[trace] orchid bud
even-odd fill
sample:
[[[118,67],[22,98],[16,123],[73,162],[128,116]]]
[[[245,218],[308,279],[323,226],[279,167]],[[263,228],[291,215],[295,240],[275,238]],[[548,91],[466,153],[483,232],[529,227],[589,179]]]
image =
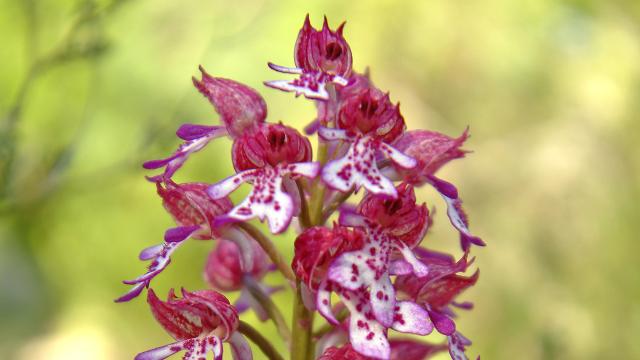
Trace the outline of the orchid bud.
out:
[[[344,22],[333,32],[329,27],[326,16],[324,19],[322,30],[317,30],[312,27],[308,15],[307,16],[303,26],[299,33],[295,46],[295,62],[297,67],[307,71],[319,71],[325,73],[347,77],[351,74],[352,56],[350,48],[343,36],[343,32]]]
[[[256,168],[261,168],[267,165],[274,167],[279,164],[283,163],[287,164],[310,161],[312,152],[309,140],[293,128],[280,124],[265,123],[252,132],[247,132],[241,136],[235,139],[232,150],[233,164],[237,171],[241,171]]]
[[[242,269],[242,258],[240,251],[236,243],[226,240],[220,240],[214,250],[210,252],[209,256],[206,263],[204,273],[205,280],[214,288],[221,291],[236,291],[241,289],[243,285],[243,278],[247,275],[251,276],[256,280],[262,279],[269,269],[270,263],[267,256],[257,242],[251,241],[251,255],[252,262],[247,269]]]
[[[266,103],[260,94],[252,88],[238,82],[228,79],[210,76],[201,66],[202,80],[192,79],[195,86],[213,105],[219,114],[229,133],[233,137],[241,136],[245,131],[265,121],[267,113]]]
[[[380,225],[391,236],[406,243],[409,247],[413,247],[421,241],[429,227],[431,222],[428,209],[425,204],[417,205],[413,186],[406,183],[401,183],[396,189],[398,193],[398,197],[394,199],[369,193],[363,199],[358,206],[358,212],[364,216]]]

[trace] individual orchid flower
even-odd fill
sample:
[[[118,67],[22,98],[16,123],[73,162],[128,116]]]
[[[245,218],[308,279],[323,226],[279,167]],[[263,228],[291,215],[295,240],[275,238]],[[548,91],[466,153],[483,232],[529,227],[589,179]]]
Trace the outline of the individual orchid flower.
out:
[[[198,360],[205,359],[208,353],[212,353],[215,360],[221,360],[223,352],[222,342],[228,342],[231,347],[233,358],[237,360],[252,360],[251,348],[243,336],[236,331],[239,324],[239,318],[236,310],[224,296],[212,290],[205,290],[190,292],[182,289],[182,299],[175,296],[173,289],[169,290],[167,302],[160,300],[151,288],[148,293],[148,301],[153,315],[159,323],[177,342],[143,352],[136,356],[134,360],[160,360],[185,350],[183,360]]]
[[[429,319],[428,314],[424,308],[410,301],[400,301],[395,303],[389,313],[391,320],[389,325],[383,325],[374,314],[373,303],[370,298],[369,291],[364,287],[353,290],[342,287],[339,283],[327,280],[321,284],[318,292],[317,305],[319,312],[330,322],[336,325],[340,324],[333,314],[331,307],[331,293],[336,292],[350,313],[349,320],[349,340],[354,349],[360,354],[375,358],[388,359],[391,351],[387,336],[387,329],[390,328],[399,332],[421,335],[428,335],[433,330],[433,326]]]
[[[170,157],[164,159],[148,161],[143,164],[144,169],[152,169],[165,168],[163,174],[149,178],[153,181],[159,178],[170,179],[173,175],[184,163],[191,154],[201,150],[212,140],[222,136],[229,135],[233,138],[238,137],[246,131],[264,122],[267,113],[267,109],[264,100],[257,91],[245,85],[232,80],[210,76],[201,65],[200,69],[202,76],[200,81],[193,77],[194,85],[212,104],[220,116],[223,126],[213,126],[190,124],[184,124],[177,130],[176,135],[185,141]]]
[[[222,239],[217,244],[216,248],[209,254],[204,271],[204,278],[214,289],[227,292],[236,291],[241,291],[241,295],[233,306],[241,313],[252,307],[262,321],[266,320],[268,315],[262,304],[252,294],[246,287],[257,285],[256,291],[261,291],[266,297],[283,288],[279,287],[270,287],[260,282],[268,272],[273,270],[273,266],[265,253],[255,240],[250,240],[251,257],[252,263],[245,267],[239,246],[234,242]]]
[[[269,63],[269,67],[278,72],[297,75],[300,77],[292,81],[280,80],[264,82],[266,86],[289,92],[295,92],[296,96],[303,95],[309,99],[324,100],[329,99],[329,94],[326,88],[327,83],[333,83],[343,86],[348,85],[351,72],[352,60],[351,51],[349,46],[342,34],[344,23],[334,31],[330,30],[326,16],[321,31],[312,28],[308,14],[298,36],[295,47],[295,60],[296,68],[286,67]]]
[[[344,157],[328,162],[322,170],[322,178],[327,185],[342,192],[347,192],[353,189],[357,191],[363,185],[370,193],[383,194],[393,198],[397,197],[397,193],[392,181],[383,175],[378,168],[378,154],[383,154],[400,167],[409,169],[417,165],[416,160],[393,147],[389,144],[402,134],[404,127],[404,120],[399,110],[399,106],[394,106],[390,101],[389,96],[372,87],[344,100],[340,108],[337,123],[337,128],[319,128],[319,136],[327,141],[341,141],[351,144]]]
[[[467,359],[461,357],[455,358],[453,354],[461,351],[451,348],[469,342],[463,337],[458,338],[455,322],[453,320],[454,314],[450,306],[466,309],[472,308],[472,303],[454,303],[455,298],[462,292],[476,283],[479,275],[477,270],[470,278],[456,274],[465,271],[472,262],[467,260],[468,252],[460,260],[456,261],[449,255],[422,249],[418,249],[420,260],[429,266],[430,272],[426,277],[419,278],[411,274],[398,276],[394,285],[396,289],[410,299],[425,307],[434,326],[440,333],[449,337],[449,349],[453,359]]]
[[[370,295],[371,308],[374,316],[383,326],[391,327],[393,320],[393,310],[396,305],[396,295],[390,276],[402,274],[413,273],[418,277],[427,276],[429,269],[416,258],[410,247],[400,240],[390,237],[381,226],[360,215],[352,214],[343,214],[340,220],[342,225],[357,227],[361,229],[366,233],[364,245],[361,249],[343,253],[332,262],[326,277],[344,288],[353,291],[365,288]],[[404,259],[395,259],[399,255]]]
[[[452,160],[464,157],[467,151],[460,148],[469,136],[467,128],[462,135],[457,138],[452,138],[437,132],[422,130],[415,130],[404,133],[394,144],[397,149],[417,160],[417,165],[411,169],[406,169],[396,166],[388,172],[393,177],[399,178],[417,186],[427,183],[433,186],[440,194],[447,205],[447,214],[452,225],[457,229],[460,234],[461,247],[466,252],[472,243],[481,247],[486,245],[479,237],[472,235],[468,227],[468,219],[462,207],[462,202],[458,196],[458,191],[454,185],[435,176],[435,172],[447,163]]]
[[[130,291],[115,301],[118,302],[128,301],[138,296],[144,288],[149,286],[151,280],[165,269],[170,263],[172,253],[189,238],[205,240],[217,238],[221,235],[212,225],[215,218],[229,211],[233,205],[229,199],[225,197],[212,201],[205,192],[209,184],[197,183],[176,184],[171,181],[164,182],[157,181],[156,185],[158,193],[162,199],[165,208],[175,220],[178,226],[168,229],[165,233],[163,243],[149,247],[140,252],[139,260],[151,260],[146,273],[132,280],[124,280],[125,284],[134,286]]]
[[[271,232],[275,234],[283,232],[288,226],[295,212],[293,198],[282,188],[291,177],[299,176],[314,178],[319,173],[320,167],[319,163],[309,161],[311,157],[311,147],[309,141],[294,129],[280,124],[263,124],[254,131],[246,133],[235,140],[232,151],[234,166],[239,173],[209,187],[208,194],[214,199],[223,198],[232,192],[245,182],[253,182],[253,188],[247,198],[230,211],[226,216],[225,221],[245,221],[256,217],[261,220],[267,219]]]

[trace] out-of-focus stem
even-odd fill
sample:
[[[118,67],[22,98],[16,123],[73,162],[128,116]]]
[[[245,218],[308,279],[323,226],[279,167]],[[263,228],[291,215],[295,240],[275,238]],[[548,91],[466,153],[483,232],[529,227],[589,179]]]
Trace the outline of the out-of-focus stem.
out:
[[[259,285],[253,277],[249,275],[244,275],[244,284],[255,299],[263,306],[267,313],[274,323],[278,332],[287,344],[291,344],[291,332],[283,315],[269,296],[261,289]]]
[[[238,331],[245,336],[250,339],[253,343],[257,345],[267,358],[271,360],[284,360],[282,356],[278,352],[265,337],[262,336],[257,330],[247,323],[241,320],[239,324]]]
[[[310,206],[310,219],[311,225],[320,225],[322,222],[322,210],[325,191],[325,187],[319,177],[314,181],[311,195]],[[323,167],[327,160],[327,148],[326,144],[319,140],[318,149],[318,160]]]
[[[322,223],[325,223],[328,218],[353,194],[353,190],[347,192],[338,194],[324,209],[322,215]]]
[[[256,240],[272,261],[280,272],[289,280],[293,282],[296,280],[295,276],[292,270],[270,239],[263,234],[258,228],[246,222],[238,223],[239,227]]]
[[[327,323],[321,327],[313,333],[313,337],[317,339],[321,337],[335,329],[335,326],[329,323]],[[336,321],[337,319],[340,323],[341,322],[347,318],[349,314],[346,308],[345,308],[336,315]]]

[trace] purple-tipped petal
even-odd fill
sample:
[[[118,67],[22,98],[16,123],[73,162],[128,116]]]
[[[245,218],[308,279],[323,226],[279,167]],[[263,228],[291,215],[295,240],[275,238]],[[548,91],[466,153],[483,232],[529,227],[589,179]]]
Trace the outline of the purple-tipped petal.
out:
[[[138,296],[142,292],[143,288],[148,286],[152,279],[160,273],[170,264],[171,260],[170,255],[185,241],[181,241],[177,242],[166,242],[160,245],[157,245],[143,250],[145,257],[150,254],[145,253],[149,249],[154,249],[156,255],[147,259],[149,260],[153,259],[148,268],[146,273],[132,280],[126,280],[122,282],[129,285],[136,285],[129,292],[114,301],[119,302],[124,302],[129,301]],[[156,251],[158,246],[162,246],[161,251]]]
[[[327,141],[350,140],[350,138],[347,134],[346,130],[332,128],[320,127],[318,131],[319,136],[324,140]]]
[[[468,360],[467,355],[466,357],[465,351],[467,346],[471,345],[471,341],[458,332],[448,337],[449,351],[452,360]]]
[[[162,250],[164,245],[162,244],[158,244],[146,248],[141,251],[139,255],[139,260],[146,261],[144,260],[149,260],[159,255]]]
[[[447,197],[453,199],[458,199],[458,191],[456,187],[452,184],[448,182],[438,178],[432,175],[428,175],[428,179],[430,182],[438,192]]]
[[[212,137],[217,137],[222,136],[227,134],[226,128],[221,126],[212,126],[193,124],[182,124],[178,129],[175,134],[180,138],[184,140],[193,140],[207,136],[216,134]]]
[[[443,314],[439,312],[431,309],[428,313],[430,318],[438,332],[444,335],[448,336],[453,334],[456,330],[455,323],[450,318]]]
[[[452,225],[460,232],[461,238],[461,245],[463,250],[466,251],[469,249],[471,243],[481,246],[487,245],[478,237],[472,235],[469,230],[467,217],[462,208],[462,202],[459,198],[457,199],[450,198],[443,194],[441,194],[447,205],[447,214]]]
[[[402,301],[397,303],[395,310],[394,319],[392,327],[394,330],[405,333],[411,333],[419,335],[429,335],[433,330],[433,325],[429,317],[429,313],[422,307],[412,302]]]
[[[334,316],[331,303],[331,295],[332,287],[330,283],[325,280],[320,285],[318,289],[317,295],[316,306],[321,315],[323,315],[331,324],[335,325],[339,324],[338,320]]]
[[[164,235],[164,240],[169,243],[182,242],[188,238],[194,233],[200,230],[202,226],[196,225],[191,226],[182,226],[171,228],[166,231]]]
[[[228,342],[230,345],[232,353],[232,358],[235,360],[251,360],[253,359],[251,347],[245,338],[239,333],[235,332],[229,339]]]

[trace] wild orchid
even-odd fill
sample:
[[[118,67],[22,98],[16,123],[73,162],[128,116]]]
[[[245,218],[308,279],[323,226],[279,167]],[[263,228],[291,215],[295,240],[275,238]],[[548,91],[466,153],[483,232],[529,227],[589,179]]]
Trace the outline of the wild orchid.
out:
[[[436,176],[438,170],[452,160],[464,157],[469,152],[461,148],[469,136],[468,129],[456,138],[428,130],[407,130],[399,105],[373,83],[368,73],[361,74],[352,68],[352,51],[344,36],[344,23],[333,31],[325,17],[321,30],[314,29],[307,15],[294,47],[295,68],[269,64],[270,69],[299,76],[295,79],[264,82],[269,87],[303,96],[316,104],[317,115],[302,132],[281,122],[267,121],[267,104],[257,90],[235,81],[213,76],[200,67],[201,80],[193,79],[194,85],[211,103],[221,119],[222,125],[183,124],[175,134],[185,142],[169,157],[144,163],[145,169],[162,169],[159,175],[148,176],[177,225],[166,230],[163,243],[142,250],[140,260],[151,260],[146,273],[126,283],[134,286],[116,302],[130,301],[146,290],[152,314],[178,342],[140,353],[135,359],[147,360],[162,359],[183,351],[183,359],[204,359],[209,351],[219,360],[225,343],[229,343],[234,359],[252,359],[248,338],[270,359],[283,359],[271,341],[239,318],[251,308],[262,321],[271,320],[293,359],[426,359],[438,352],[448,350],[453,360],[467,359],[466,349],[471,343],[456,326],[454,309],[472,309],[471,302],[457,302],[457,296],[477,282],[479,271],[465,275],[474,262],[469,259],[473,245],[484,246],[484,242],[471,232],[456,186]],[[171,261],[171,255],[190,238],[215,242],[204,267],[204,281],[211,288],[192,292],[183,290],[181,299],[171,291],[166,302],[156,297],[150,281],[161,273]],[[232,142],[230,159],[236,173],[210,183],[175,183],[173,177],[189,157],[215,139],[227,136]],[[459,259],[427,248],[424,240],[436,214],[416,198],[416,189],[427,184],[443,197],[449,220],[460,236],[462,251]],[[271,294],[280,290],[292,290],[295,294],[290,326]],[[286,231],[298,232],[290,254],[281,254],[271,240]],[[434,329],[447,338],[443,344],[417,340],[401,334],[429,335]],[[286,286],[267,285],[264,275],[277,269],[286,279]],[[235,205],[228,196],[245,183],[252,187],[247,196]],[[240,294],[234,304],[217,291]],[[267,234],[255,222],[266,222]],[[284,259],[294,255],[290,266]],[[364,195],[354,197],[363,188]]]

